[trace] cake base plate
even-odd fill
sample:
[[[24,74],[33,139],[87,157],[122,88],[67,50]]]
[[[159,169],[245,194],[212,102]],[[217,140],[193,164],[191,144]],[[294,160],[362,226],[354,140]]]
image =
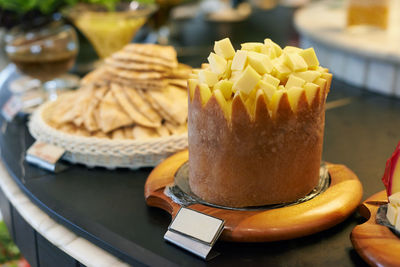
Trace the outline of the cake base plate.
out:
[[[381,225],[376,222],[376,215],[380,205],[388,204],[386,191],[382,191],[373,195],[369,198],[360,206],[359,211],[362,216],[368,220],[364,223],[354,228],[351,234],[351,240],[354,247],[360,256],[371,266],[400,266],[400,238],[393,233],[388,227]]]
[[[242,242],[267,242],[292,239],[312,234],[329,228],[345,220],[357,207],[361,201],[363,192],[361,183],[355,174],[345,166],[327,163],[327,167],[331,178],[330,186],[324,192],[310,200],[299,204],[274,209],[260,210],[232,210],[214,207],[202,204],[193,204],[186,207],[225,220],[225,227],[220,239],[227,241]],[[182,165],[188,161],[188,151],[186,150],[175,154],[165,160],[152,171],[145,184],[145,197],[147,205],[165,210],[174,218],[181,206],[164,193],[165,187],[173,184],[175,175]]]

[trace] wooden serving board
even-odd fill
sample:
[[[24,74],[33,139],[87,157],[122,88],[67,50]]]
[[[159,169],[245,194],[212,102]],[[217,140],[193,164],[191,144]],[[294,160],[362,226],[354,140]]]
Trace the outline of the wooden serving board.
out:
[[[351,240],[354,247],[358,253],[366,262],[372,266],[400,266],[400,238],[398,237],[387,227],[376,223],[376,216],[379,206],[388,203],[386,191],[382,191],[375,194],[369,198],[361,205],[359,210],[361,215],[367,219],[368,221],[354,228],[351,234]]]
[[[362,198],[362,186],[356,175],[344,165],[326,164],[331,177],[331,184],[327,190],[313,199],[299,204],[276,209],[243,211],[222,209],[199,204],[190,205],[189,208],[214,216],[221,219],[225,220],[225,227],[220,239],[227,241],[244,242],[266,242],[291,239],[312,234],[329,228],[345,220],[358,206]],[[166,210],[174,217],[181,206],[172,201],[164,192],[165,187],[173,183],[176,172],[188,159],[188,151],[184,150],[168,158],[152,171],[145,184],[145,198],[148,205]]]

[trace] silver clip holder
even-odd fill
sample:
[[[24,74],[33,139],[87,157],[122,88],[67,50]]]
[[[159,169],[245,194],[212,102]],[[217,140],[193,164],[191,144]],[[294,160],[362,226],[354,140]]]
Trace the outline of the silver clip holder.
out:
[[[224,228],[224,220],[190,209],[183,207],[182,206],[168,228],[168,230],[164,236],[164,239],[206,260],[208,260],[216,256],[215,253],[209,253],[218,239]]]
[[[32,164],[39,166],[39,167],[55,173],[65,170],[67,167],[66,165],[59,163],[59,161],[65,153],[65,149],[39,141],[36,141],[27,151],[26,158],[25,156],[26,161]]]

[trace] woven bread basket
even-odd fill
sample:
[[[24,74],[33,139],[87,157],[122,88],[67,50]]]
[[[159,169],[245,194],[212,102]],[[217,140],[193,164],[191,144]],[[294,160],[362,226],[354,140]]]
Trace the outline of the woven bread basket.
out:
[[[104,138],[79,136],[63,132],[56,129],[47,124],[43,118],[44,111],[49,108],[52,102],[47,102],[38,108],[32,115],[28,124],[29,131],[34,138],[39,141],[58,146],[66,150],[63,159],[72,163],[78,163],[83,164],[89,167],[104,167],[109,169],[124,168],[137,169],[143,167],[153,167],[167,157],[176,152],[187,148],[188,144],[187,133],[165,137],[147,139],[143,140],[133,140],[129,139],[123,140],[112,140]]]

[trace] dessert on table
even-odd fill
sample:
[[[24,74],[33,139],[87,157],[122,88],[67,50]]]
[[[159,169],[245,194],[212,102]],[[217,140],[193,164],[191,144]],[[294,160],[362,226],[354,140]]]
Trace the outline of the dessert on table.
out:
[[[364,25],[374,26],[383,29],[387,29],[388,27],[389,20],[390,0],[350,0],[348,5],[347,16],[347,26],[351,26]]]
[[[214,51],[208,56],[208,63],[204,63],[201,69],[194,70],[188,82],[189,92],[188,138],[189,146],[189,182],[191,190],[204,201],[215,204],[232,207],[256,206],[296,201],[310,192],[318,184],[321,159],[325,113],[325,100],[330,88],[332,76],[326,68],[321,67],[313,48],[304,49],[288,46],[283,48],[266,38],[263,43],[243,43],[236,52],[228,38],[215,42]]]

